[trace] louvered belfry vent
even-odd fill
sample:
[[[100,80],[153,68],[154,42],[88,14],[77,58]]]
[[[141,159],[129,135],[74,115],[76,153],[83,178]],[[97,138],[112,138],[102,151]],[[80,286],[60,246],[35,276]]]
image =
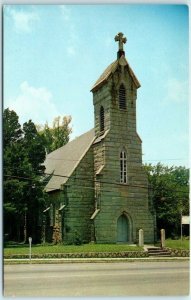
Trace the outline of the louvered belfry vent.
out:
[[[104,110],[103,106],[101,106],[100,111],[100,132],[103,132],[104,130]]]
[[[126,107],[126,95],[125,86],[124,88],[123,84],[121,84],[119,90],[119,107],[120,109],[124,109],[125,111]]]

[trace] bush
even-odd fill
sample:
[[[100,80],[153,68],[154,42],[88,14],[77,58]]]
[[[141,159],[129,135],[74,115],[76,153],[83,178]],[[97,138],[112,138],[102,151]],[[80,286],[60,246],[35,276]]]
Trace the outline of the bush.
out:
[[[82,240],[78,232],[76,231],[75,230],[74,237],[74,245],[81,245],[82,244]]]
[[[176,234],[172,233],[171,235],[171,239],[174,240],[178,240],[179,238]]]
[[[67,245],[82,245],[82,240],[77,230],[74,231],[74,232],[68,240],[68,241],[63,244]]]

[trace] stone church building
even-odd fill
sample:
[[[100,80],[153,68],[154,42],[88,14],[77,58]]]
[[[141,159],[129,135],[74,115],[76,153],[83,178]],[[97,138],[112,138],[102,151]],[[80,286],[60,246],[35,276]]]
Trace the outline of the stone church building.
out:
[[[46,173],[51,174],[45,189],[49,196],[51,205],[44,210],[45,221],[44,230],[44,240],[56,242],[73,243],[77,239],[83,242],[110,243],[136,243],[138,239],[138,230],[143,229],[145,243],[154,243],[155,229],[154,212],[148,196],[148,183],[147,176],[142,166],[142,142],[136,130],[136,107],[137,89],[141,86],[124,55],[123,44],[127,41],[120,32],[115,38],[119,45],[117,59],[108,66],[92,87],[94,111],[94,128],[60,148],[47,155],[45,163]]]

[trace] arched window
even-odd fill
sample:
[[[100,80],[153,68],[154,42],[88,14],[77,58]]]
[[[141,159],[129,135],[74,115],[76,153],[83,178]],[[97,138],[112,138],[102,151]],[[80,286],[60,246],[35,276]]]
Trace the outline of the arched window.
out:
[[[104,110],[103,106],[101,106],[100,111],[100,132],[103,132],[104,130]]]
[[[120,156],[120,182],[123,183],[127,183],[127,156],[125,151],[123,151],[125,150],[121,151]]]
[[[119,88],[119,108],[125,110],[126,108],[126,93],[125,88],[123,84],[121,84]]]

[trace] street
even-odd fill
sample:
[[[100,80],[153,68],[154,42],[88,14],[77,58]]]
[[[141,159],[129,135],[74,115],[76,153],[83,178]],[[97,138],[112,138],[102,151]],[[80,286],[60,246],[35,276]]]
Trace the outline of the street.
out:
[[[138,262],[92,263],[74,263],[52,264],[32,264],[4,265],[4,296],[83,296],[147,296],[180,296],[189,294],[189,261],[176,261],[144,262],[136,261]]]

